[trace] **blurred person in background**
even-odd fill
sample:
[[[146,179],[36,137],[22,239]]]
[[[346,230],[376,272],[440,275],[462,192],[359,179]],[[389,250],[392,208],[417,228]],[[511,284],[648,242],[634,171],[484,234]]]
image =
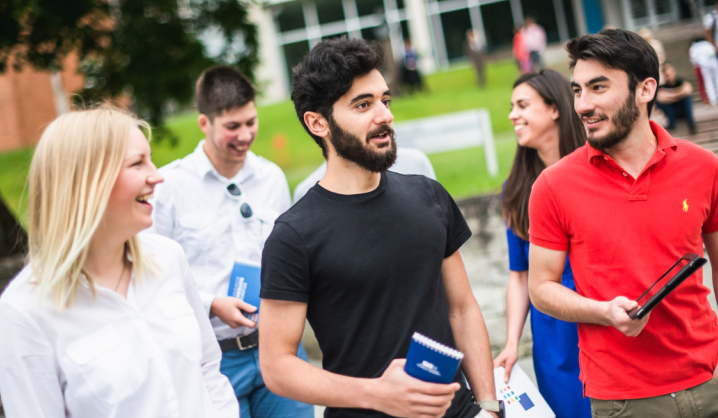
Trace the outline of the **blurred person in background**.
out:
[[[710,13],[705,14],[703,19],[704,35],[705,40],[711,44],[717,52],[718,50],[718,1],[711,2],[716,6],[710,11]],[[707,1],[706,1],[706,6],[712,3]]]
[[[413,49],[410,38],[405,38],[404,43],[404,49],[402,71],[402,84],[406,87],[408,92],[412,94],[417,91],[423,91],[424,87],[423,80],[418,68],[419,54]]]
[[[523,34],[521,27],[517,26],[514,29],[512,52],[517,64],[519,70],[521,74],[526,74],[532,72],[531,63],[531,59],[526,47]]]
[[[204,307],[206,316],[210,317],[222,353],[221,372],[227,376],[234,389],[243,416],[257,418],[279,417],[288,418],[313,418],[313,407],[275,395],[266,388],[260,371],[257,324],[247,316],[259,309],[228,293],[232,271],[259,270],[264,243],[272,229],[275,219],[290,207],[290,193],[284,173],[277,165],[250,151],[258,133],[259,119],[255,104],[256,93],[248,78],[233,67],[217,66],[203,72],[196,83],[196,100],[199,113],[198,124],[205,136],[192,153],[160,169],[166,181],[156,189],[155,232],[177,241],[186,252]],[[300,344],[297,356],[306,361],[308,356]]]
[[[653,37],[653,33],[652,30],[646,27],[644,27],[638,30],[638,35],[651,45],[655,51],[658,58],[659,66],[659,70],[662,70],[662,67],[666,60],[666,56],[664,47],[661,41]]]
[[[485,53],[486,46],[483,37],[479,32],[469,28],[466,32],[466,39],[464,47],[465,55],[471,63],[475,70],[479,87],[483,87],[486,85],[485,70]]]
[[[666,129],[671,130],[676,128],[677,119],[685,119],[688,125],[691,134],[697,132],[693,115],[692,94],[693,90],[691,84],[683,78],[677,76],[676,72],[672,64],[666,62],[663,66],[663,83],[658,87],[658,91],[656,95],[656,107],[662,111],[667,118],[668,122]]]
[[[708,103],[712,106],[718,104],[718,61],[715,48],[705,39],[699,38],[693,42],[689,50],[689,56],[692,64],[699,69],[705,93],[708,99]]]
[[[140,128],[149,129],[149,125],[120,110],[105,106],[96,109],[70,112],[58,118],[47,127],[35,150],[29,174],[29,263],[8,286],[0,300],[0,389],[7,418],[104,417],[133,418],[137,417],[236,418],[240,412],[230,384],[218,369],[221,355],[182,249],[170,239],[141,231],[152,225],[152,206],[147,202],[157,184],[164,180],[151,161],[149,144]]]
[[[505,366],[504,382],[508,382],[511,370],[518,359],[518,347],[527,314],[531,312],[531,326],[533,338],[533,360],[539,390],[558,418],[591,418],[590,402],[583,395],[580,374],[577,324],[559,320],[540,312],[530,303],[528,291],[529,250],[528,231],[528,205],[533,183],[544,169],[585,144],[586,134],[580,119],[574,110],[572,92],[568,79],[555,71],[547,69],[537,74],[527,74],[520,77],[514,84],[511,102],[512,110],[509,115],[518,139],[518,145],[512,168],[503,190],[503,215],[507,225],[510,276],[506,294],[507,312],[507,335],[505,347],[494,361],[494,367]],[[567,257],[562,276],[563,285],[575,291],[573,274]]]
[[[525,47],[529,55],[533,72],[539,72],[543,67],[543,62],[542,55],[546,47],[546,34],[544,28],[536,23],[532,17],[527,17],[525,20],[525,25],[521,31],[522,33]]]

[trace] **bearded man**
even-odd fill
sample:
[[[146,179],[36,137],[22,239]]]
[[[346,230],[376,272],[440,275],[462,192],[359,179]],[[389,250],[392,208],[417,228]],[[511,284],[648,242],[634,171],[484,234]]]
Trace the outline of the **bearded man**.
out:
[[[387,171],[396,158],[396,144],[392,127],[391,94],[380,72],[382,53],[364,40],[335,39],[319,43],[294,70],[292,97],[299,120],[327,158],[327,173],[299,202],[277,219],[262,256],[262,331],[260,335],[260,366],[267,386],[276,394],[308,403],[327,406],[326,417],[441,417],[497,416],[485,410],[496,408],[490,346],[482,314],[470,288],[459,248],[472,234],[455,202],[440,184],[421,175],[403,175]],[[402,370],[413,333],[418,332],[466,353],[452,384],[432,384],[412,378]],[[311,324],[323,355],[323,370],[299,360],[296,354],[306,320]],[[487,401],[483,410],[473,400]]]
[[[632,319],[628,312],[639,306],[636,299],[686,253],[703,254],[704,243],[713,268],[712,283],[718,288],[718,163],[716,155],[690,142],[674,138],[649,118],[655,99],[660,69],[654,48],[635,33],[621,30],[606,30],[572,40],[567,46],[573,72],[574,108],[584,121],[589,143],[542,172],[533,187],[529,208],[530,227],[529,290],[534,307],[563,321],[578,322],[581,376],[585,395],[590,398],[594,416],[629,417],[718,417],[718,371],[718,320],[708,301],[709,289],[703,285],[702,269],[691,276],[642,320]],[[575,275],[576,293],[560,284],[567,251]]]

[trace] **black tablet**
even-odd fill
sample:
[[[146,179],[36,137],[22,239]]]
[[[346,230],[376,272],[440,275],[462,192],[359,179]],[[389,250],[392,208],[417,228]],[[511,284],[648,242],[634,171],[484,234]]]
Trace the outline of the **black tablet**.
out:
[[[653,296],[642,306],[640,305],[627,313],[633,319],[642,319],[659,303],[678,286],[708,261],[696,254],[687,253],[679,260],[638,298],[637,302],[641,300],[657,283],[667,275],[676,267],[680,264],[683,264],[682,268]]]

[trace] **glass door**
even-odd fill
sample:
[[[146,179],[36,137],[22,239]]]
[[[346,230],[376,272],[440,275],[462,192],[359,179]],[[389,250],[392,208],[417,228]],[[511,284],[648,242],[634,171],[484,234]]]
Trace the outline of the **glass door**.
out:
[[[624,8],[626,5],[630,24],[630,29],[634,30],[646,26],[653,27],[661,24],[675,21],[679,19],[679,9],[678,0],[624,0]]]

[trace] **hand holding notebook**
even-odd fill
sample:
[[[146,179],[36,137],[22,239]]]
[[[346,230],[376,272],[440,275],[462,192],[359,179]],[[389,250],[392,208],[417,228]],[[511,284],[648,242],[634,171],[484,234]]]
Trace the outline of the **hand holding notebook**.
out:
[[[228,295],[239,299],[257,308],[257,310],[253,313],[244,312],[245,317],[257,323],[259,314],[258,313],[260,302],[261,272],[260,267],[236,262],[231,273],[228,291]]]
[[[421,334],[415,332],[413,336],[407,357],[405,368],[406,373],[413,377],[428,382],[449,384],[453,381],[464,354],[452,348],[431,339]]]
[[[367,399],[367,407],[377,410],[391,416],[408,417],[426,415],[427,409],[431,409],[438,416],[442,416],[451,405],[455,392],[460,389],[460,385],[454,382],[450,384],[438,384],[430,383],[416,379],[408,375],[405,370],[406,359],[394,359],[380,377],[372,380],[371,396]]]

